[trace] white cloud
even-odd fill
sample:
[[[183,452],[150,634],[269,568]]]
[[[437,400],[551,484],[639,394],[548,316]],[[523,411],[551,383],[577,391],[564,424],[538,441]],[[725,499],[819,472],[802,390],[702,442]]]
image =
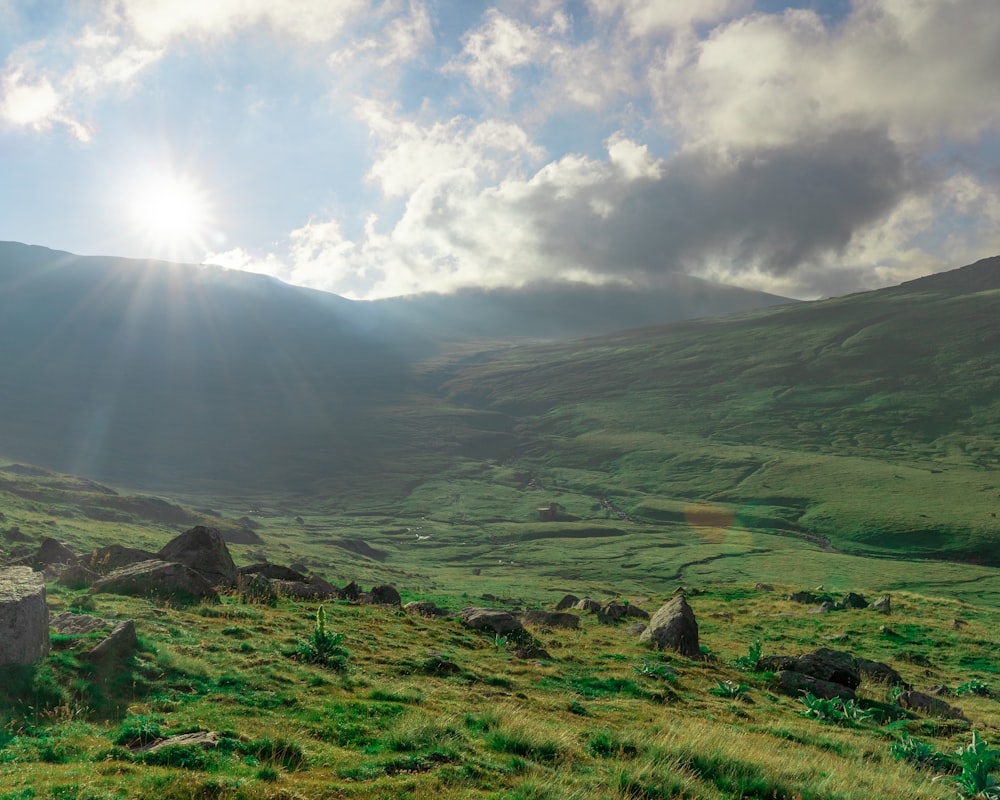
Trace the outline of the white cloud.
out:
[[[389,197],[402,197],[414,192],[429,179],[438,175],[467,170],[484,179],[495,179],[519,167],[523,159],[538,160],[542,152],[516,124],[492,120],[477,123],[468,118],[459,116],[446,120],[423,125],[417,121],[396,116],[396,109],[374,101],[361,101],[358,107],[358,115],[368,127],[377,153],[368,176]]]
[[[306,41],[319,42],[328,41],[340,34],[345,25],[367,9],[368,0],[283,0],[279,3],[267,0],[132,0],[120,0],[109,7],[110,14],[119,18],[144,41],[158,46],[174,38],[183,36],[220,37],[229,35],[237,30],[259,24],[269,25],[275,30]]]
[[[716,22],[749,6],[748,0],[588,0],[588,4],[595,13],[604,18],[621,16],[630,34],[635,37],[644,37],[689,26],[694,24]]]
[[[878,126],[886,128],[897,141],[932,139],[942,136],[973,137],[1000,121],[1000,47],[1000,15],[993,0],[954,0],[948,3],[930,3],[923,0],[864,0],[856,4],[843,24],[830,28],[811,10],[790,10],[778,15],[754,14],[718,27],[705,40],[686,39],[677,46],[688,48],[683,54],[673,50],[663,56],[660,67],[651,70],[652,88],[665,121],[682,133],[687,142],[740,147],[791,142],[836,127]]]

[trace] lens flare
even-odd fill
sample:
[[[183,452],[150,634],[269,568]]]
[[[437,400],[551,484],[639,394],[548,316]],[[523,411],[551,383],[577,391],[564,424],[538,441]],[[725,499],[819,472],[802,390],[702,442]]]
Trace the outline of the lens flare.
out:
[[[207,192],[194,177],[165,171],[151,171],[134,179],[128,194],[128,214],[134,234],[141,238],[151,255],[177,260],[198,255],[208,250],[212,231],[212,206]]]

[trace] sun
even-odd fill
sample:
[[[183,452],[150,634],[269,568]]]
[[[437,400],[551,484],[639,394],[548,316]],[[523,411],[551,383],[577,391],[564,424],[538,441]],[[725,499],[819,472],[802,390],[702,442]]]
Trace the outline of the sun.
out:
[[[168,172],[148,172],[132,181],[128,198],[128,211],[133,231],[151,251],[150,255],[164,255],[172,259],[205,251],[212,227],[212,209],[208,194],[198,181],[191,176]]]

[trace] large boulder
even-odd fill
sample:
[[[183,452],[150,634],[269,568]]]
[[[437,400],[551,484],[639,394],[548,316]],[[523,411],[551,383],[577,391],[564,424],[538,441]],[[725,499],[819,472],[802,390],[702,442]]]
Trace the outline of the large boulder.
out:
[[[468,627],[477,630],[485,630],[500,635],[506,635],[524,630],[522,622],[510,613],[502,610],[477,607],[469,607],[462,610],[459,615],[464,624]]]
[[[48,654],[50,646],[49,619],[43,576],[29,567],[19,566],[0,570],[0,665],[25,665],[34,663]]]
[[[871,604],[870,609],[875,612],[887,615],[891,614],[891,596],[888,594],[883,594]]]
[[[368,602],[372,604],[397,606],[401,606],[401,598],[397,590],[390,584],[374,586],[366,597]]]
[[[211,602],[219,602],[219,597],[212,585],[198,572],[181,563],[152,560],[126,566],[113,571],[93,584],[91,593],[107,593],[141,597],[152,596],[184,602],[201,600]]]
[[[202,575],[212,586],[235,587],[237,571],[224,539],[218,529],[201,526],[196,526],[173,539],[159,551],[158,556],[162,560],[185,565]]]
[[[277,604],[278,594],[270,579],[260,573],[240,573],[237,578],[237,590],[240,594],[241,602],[267,605],[272,607]]]
[[[684,595],[677,595],[659,609],[652,617],[647,628],[640,636],[640,642],[649,643],[661,650],[666,649],[673,650],[689,658],[701,658],[699,640],[698,625],[695,616]]]
[[[901,707],[931,716],[955,719],[965,719],[962,709],[951,705],[937,697],[915,691],[906,691],[899,695],[897,701]]]
[[[63,612],[50,620],[50,627],[57,633],[63,635],[83,635],[106,628],[113,624],[111,621],[86,614],[78,614],[70,612]]]
[[[805,654],[796,659],[794,670],[817,679],[845,686],[853,690],[861,684],[861,673],[856,659],[849,653],[828,648],[820,648],[812,652]]]
[[[832,699],[836,698],[851,699],[855,697],[854,689],[839,683],[824,680],[793,670],[780,670],[774,674],[774,682],[777,688],[788,694],[795,695],[800,695],[807,692],[817,697],[825,699]]]
[[[556,604],[555,609],[557,611],[562,611],[573,608],[580,598],[572,594],[567,594]]]
[[[239,576],[254,574],[259,574],[269,579],[274,579],[306,582],[307,578],[305,574],[290,567],[269,563],[258,563],[238,568],[237,572]]]

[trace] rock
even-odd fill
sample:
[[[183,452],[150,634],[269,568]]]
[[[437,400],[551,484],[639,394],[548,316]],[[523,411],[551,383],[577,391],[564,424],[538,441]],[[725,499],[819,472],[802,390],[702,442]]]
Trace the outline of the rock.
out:
[[[919,712],[931,716],[955,719],[965,719],[964,712],[959,708],[951,705],[937,697],[915,691],[904,691],[897,699],[897,703],[903,708]]]
[[[524,630],[522,623],[510,613],[502,610],[476,607],[467,607],[460,612],[459,617],[467,627],[477,630],[486,630],[497,634],[504,635]]]
[[[891,614],[891,596],[888,594],[884,594],[878,598],[871,604],[870,609],[875,612],[887,615]]]
[[[698,627],[695,616],[684,595],[678,595],[660,608],[653,616],[648,627],[640,636],[640,642],[651,643],[661,650],[666,649],[674,650],[689,658],[697,659],[701,657],[698,634]]]
[[[31,537],[21,532],[18,526],[12,526],[2,535],[9,541],[22,543],[31,541]]]
[[[544,649],[535,645],[531,645],[526,647],[520,648],[514,651],[513,657],[524,660],[551,660],[550,654]]]
[[[556,604],[555,609],[557,611],[562,611],[573,608],[578,601],[579,603],[579,598],[571,594],[567,594]]]
[[[647,625],[643,623],[634,623],[626,629],[626,632],[633,636],[641,636],[643,632],[647,629]]]
[[[397,606],[401,606],[401,598],[396,588],[391,585],[379,585],[373,587],[367,595],[368,602],[372,604]]]
[[[831,601],[827,601],[814,608],[810,610],[810,613],[817,614],[826,614],[837,609]]]
[[[346,600],[357,601],[361,593],[360,588],[355,581],[352,581],[342,589],[340,589],[338,593],[341,598]]]
[[[967,621],[959,618],[955,618],[952,622],[952,626],[954,630],[960,630],[964,627],[968,625]]]
[[[856,659],[848,653],[827,648],[820,648],[815,651],[802,655],[795,660],[794,670],[824,681],[835,683],[855,690],[861,683],[861,675]]]
[[[447,611],[437,606],[433,602],[425,601],[411,601],[403,606],[403,610],[408,613],[412,613],[427,617],[434,617],[447,615]]]
[[[41,574],[28,567],[19,566],[0,570],[0,666],[32,664],[47,655],[50,649],[49,616],[43,579]]]
[[[157,554],[135,548],[131,548],[118,545],[110,545],[93,550],[84,560],[88,568],[102,575],[125,566],[150,560],[158,560]]]
[[[929,689],[927,693],[936,696],[952,696],[953,694],[952,690],[947,686],[943,684],[939,684]]]
[[[774,592],[774,586],[770,584],[766,583],[757,583],[754,587],[755,591],[768,592]]]
[[[626,615],[629,607],[613,599],[603,606],[598,613],[598,618],[601,622],[608,623],[613,623],[623,619]]]
[[[649,619],[651,614],[635,604],[626,604],[626,617],[640,619]]]
[[[840,602],[840,607],[844,609],[863,609],[868,607],[868,602],[862,595],[852,592],[848,592]]]
[[[149,560],[117,569],[95,582],[91,588],[91,593],[109,593],[141,597],[150,595],[182,602],[202,600],[210,602],[219,602],[219,597],[212,585],[199,573],[183,564],[156,560]]]
[[[280,580],[276,580],[269,581],[278,595],[298,599],[315,599],[335,596],[334,593],[326,593],[323,588],[307,582],[298,581]]]
[[[237,578],[237,589],[240,593],[241,602],[248,604],[259,604],[273,607],[277,604],[278,594],[270,579],[261,573],[240,573]]]
[[[796,657],[784,655],[769,655],[758,658],[757,669],[762,672],[795,671],[796,661]]]
[[[168,747],[190,747],[197,746],[207,750],[218,747],[221,737],[219,733],[208,731],[197,731],[188,733],[180,734],[160,739],[152,743],[131,749],[134,753],[153,753]]]
[[[913,688],[905,682],[899,673],[893,668],[887,664],[858,657],[855,660],[860,673],[865,677],[873,681],[893,686],[901,686],[907,689]]]
[[[453,675],[458,674],[463,671],[460,666],[454,662],[446,659],[439,653],[431,653],[429,656],[421,665],[420,671],[426,674],[433,675]]]
[[[781,670],[774,674],[774,682],[777,688],[789,694],[797,695],[808,692],[817,697],[827,699],[839,698],[852,699],[855,695],[854,690],[846,685],[819,679],[813,676],[791,670]]]
[[[89,587],[99,576],[90,570],[82,564],[74,564],[65,568],[60,574],[57,580],[58,584],[65,586],[71,589],[77,590]]]
[[[574,604],[573,609],[575,610],[596,613],[600,611],[601,605],[598,601],[590,598],[583,598]]]
[[[271,563],[259,563],[237,568],[237,581],[241,575],[259,574],[269,579],[290,580],[290,581],[307,582],[307,576],[293,568]]]
[[[311,575],[306,578],[306,583],[311,586],[323,597],[340,597],[340,591],[334,585],[317,575]]]
[[[883,635],[889,637],[897,637],[900,635],[891,628],[891,627],[884,625],[879,627],[879,632]]]
[[[72,564],[76,562],[77,556],[68,546],[51,537],[46,537],[42,541],[33,558],[33,565],[37,568],[54,565]]]
[[[76,614],[69,612],[63,612],[50,620],[50,628],[60,635],[83,635],[109,627],[112,623],[108,620],[84,614]]]
[[[815,604],[819,602],[820,598],[812,592],[806,591],[798,591],[785,596],[788,601],[804,604]]]
[[[109,635],[85,655],[84,659],[90,662],[105,665],[119,664],[127,660],[135,651],[138,647],[138,640],[133,620],[126,620],[116,625]]]
[[[553,628],[576,629],[579,624],[579,617],[573,614],[562,612],[550,612],[542,610],[532,610],[525,613],[522,617],[522,622],[529,625],[548,628]]]
[[[252,529],[244,527],[238,528],[227,528],[222,534],[224,541],[228,543],[244,545],[257,545],[264,544],[264,539]]]
[[[196,571],[206,579],[211,586],[234,587],[236,580],[236,568],[222,535],[218,529],[201,526],[196,526],[171,540],[157,554],[161,560],[182,564]]]

